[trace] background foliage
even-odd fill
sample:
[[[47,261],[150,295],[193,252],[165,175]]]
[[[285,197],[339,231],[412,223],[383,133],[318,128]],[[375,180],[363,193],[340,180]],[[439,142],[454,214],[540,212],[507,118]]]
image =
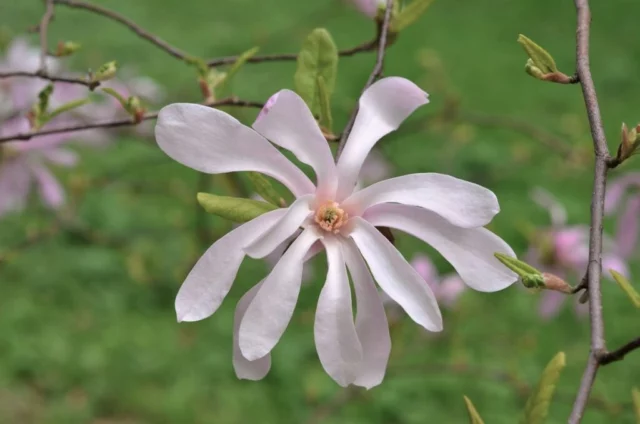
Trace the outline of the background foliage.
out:
[[[31,235],[37,238],[55,219],[34,202],[29,212],[0,220],[0,249],[18,246],[0,266],[0,423],[161,423],[165,422],[222,423],[392,423],[467,422],[463,393],[470,397],[486,423],[513,423],[523,408],[527,395],[550,358],[561,349],[568,358],[550,413],[550,423],[566,420],[588,352],[588,323],[575,317],[569,306],[553,321],[543,322],[536,316],[538,297],[516,286],[495,295],[467,291],[454,310],[445,312],[445,332],[438,336],[425,333],[405,317],[394,323],[392,357],[385,383],[371,391],[341,389],[324,374],[316,355],[312,338],[313,314],[323,275],[320,271],[303,291],[294,320],[274,353],[272,372],[261,384],[236,380],[231,366],[232,314],[236,300],[268,270],[263,263],[247,260],[229,297],[214,317],[199,323],[177,325],[173,310],[174,296],[189,268],[213,239],[228,230],[230,224],[212,216],[202,216],[195,200],[199,176],[166,157],[152,141],[125,135],[103,151],[85,151],[81,167],[61,174],[73,197],[63,216],[73,216],[76,227],[34,243],[23,243]],[[577,87],[540,83],[523,72],[526,57],[515,39],[524,32],[552,52],[561,71],[573,73],[575,14],[572,1],[439,0],[421,21],[403,32],[388,53],[385,74],[409,77],[431,94],[432,104],[420,110],[398,131],[379,145],[398,173],[439,171],[478,183],[496,191],[503,209],[491,226],[521,254],[528,245],[522,228],[548,225],[546,213],[531,202],[528,194],[535,185],[545,187],[565,202],[571,223],[588,223],[591,182],[590,140],[581,95]],[[318,26],[329,28],[339,48],[348,48],[374,36],[374,24],[339,1],[237,0],[230,2],[159,0],[103,0],[95,2],[120,12],[146,28],[194,54],[208,58],[236,54],[261,45],[261,53],[297,52],[309,31]],[[640,56],[636,22],[640,3],[630,0],[593,3],[592,65],[611,149],[615,148],[621,121],[636,123]],[[157,80],[168,89],[170,100],[200,101],[194,70],[171,58],[114,23],[86,13],[59,8],[48,38],[79,40],[85,48],[72,59],[77,70],[115,60]],[[601,370],[584,423],[633,422],[630,389],[640,378],[640,354]],[[280,88],[292,88],[295,62],[246,65],[234,79],[232,92],[249,100],[263,101]],[[340,60],[333,103],[334,129],[343,127],[373,64],[373,53]],[[638,313],[613,282],[603,286],[608,343],[613,347],[627,341],[638,328]],[[17,34],[40,19],[43,5],[33,0],[0,3],[0,26]],[[571,146],[570,158],[507,126],[515,120],[554,133]],[[398,237],[398,245],[408,258],[415,252],[433,252],[409,237]],[[208,191],[229,195],[225,177],[211,177]],[[614,172],[614,177],[639,166],[633,159]],[[237,115],[248,122],[256,115],[252,111],[239,111]],[[438,257],[441,272],[449,266]]]

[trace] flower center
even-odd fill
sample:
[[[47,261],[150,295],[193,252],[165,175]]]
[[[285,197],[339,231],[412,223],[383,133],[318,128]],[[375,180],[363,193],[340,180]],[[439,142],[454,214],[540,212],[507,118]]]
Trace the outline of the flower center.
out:
[[[327,201],[318,208],[315,214],[315,221],[323,230],[335,233],[337,234],[342,226],[348,221],[348,215],[344,210],[339,207],[339,204],[333,201]]]

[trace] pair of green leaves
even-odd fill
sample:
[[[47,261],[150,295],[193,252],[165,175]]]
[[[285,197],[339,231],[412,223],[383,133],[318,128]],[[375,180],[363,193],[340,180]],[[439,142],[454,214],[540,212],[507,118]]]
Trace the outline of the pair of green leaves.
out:
[[[526,403],[523,415],[520,421],[521,424],[543,424],[547,417],[549,408],[560,374],[566,363],[565,354],[561,351],[550,361],[543,372],[539,382],[536,388],[529,397]],[[469,416],[469,420],[470,424],[485,424],[480,415],[469,398],[465,396],[464,398]]]
[[[392,12],[392,19],[390,25],[390,30],[392,33],[396,33],[406,28],[418,20],[422,14],[424,14],[434,0],[414,0],[414,1],[405,6],[398,11],[397,10],[398,1],[394,1],[394,9]],[[381,12],[379,16],[383,16],[385,7],[382,5],[380,6]]]
[[[520,34],[518,40],[521,45],[529,57],[525,66],[525,71],[530,75],[539,80],[547,81],[565,84],[572,82],[571,78],[559,70],[552,56],[542,47],[524,35]]]
[[[49,109],[50,103],[50,99],[54,91],[54,86],[50,84],[38,93],[38,102],[34,104],[31,110],[30,117],[32,127],[34,130],[38,130],[47,123],[59,115],[72,110],[90,102],[88,98],[74,100],[64,104],[50,111]]]

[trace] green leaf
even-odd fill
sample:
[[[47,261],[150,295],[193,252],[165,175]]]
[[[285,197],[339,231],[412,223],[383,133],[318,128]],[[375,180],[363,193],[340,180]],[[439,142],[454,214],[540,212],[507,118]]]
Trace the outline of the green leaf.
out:
[[[201,206],[208,212],[229,220],[240,223],[249,221],[267,212],[277,209],[275,206],[265,202],[249,199],[224,196],[219,196],[207,193],[197,193],[197,199]]]
[[[297,68],[294,78],[295,91],[303,98],[311,110],[314,116],[318,117],[320,113],[320,97],[318,89],[318,78],[322,77],[325,87],[326,97],[330,98],[334,90],[337,71],[338,57],[338,53],[337,48],[329,32],[325,29],[321,28],[317,28],[308,36],[303,45],[297,60]]]
[[[637,388],[633,388],[632,391],[632,398],[634,410],[635,415],[637,424],[640,424],[640,392]]]
[[[628,280],[621,274],[611,269],[610,272],[614,279],[631,300],[635,307],[640,308],[640,294],[636,291]]]
[[[50,113],[43,117],[41,121],[42,125],[59,115],[63,113],[67,112],[91,102],[89,98],[81,99],[76,100],[66,103],[55,109]]]
[[[330,100],[330,96],[327,91],[326,84],[322,76],[317,76],[317,85],[319,104],[319,122],[322,128],[323,128],[330,132],[332,131],[332,117]]]
[[[282,207],[284,202],[283,198],[277,192],[267,178],[265,178],[262,174],[255,172],[248,172],[247,175],[251,182],[256,193],[264,199],[277,207]]]
[[[467,396],[464,396],[464,400],[466,405],[469,416],[469,423],[472,424],[484,424],[484,422],[477,411],[472,402]]]
[[[566,364],[566,360],[564,352],[559,352],[549,363],[543,372],[542,376],[535,391],[530,396],[525,406],[524,416],[520,423],[524,424],[543,424],[545,421],[558,379],[562,370]]]
[[[536,68],[544,74],[559,72],[554,60],[548,52],[540,46],[524,35],[520,34],[517,42],[520,43],[528,55],[532,62],[528,67],[532,66]],[[527,72],[532,72],[528,68]]]
[[[424,14],[429,7],[433,2],[433,0],[414,0],[413,2],[404,7],[396,17],[392,19],[390,27],[393,32],[399,32],[415,22],[423,14]]]
[[[219,83],[219,88],[221,89],[228,83],[244,64],[259,51],[259,47],[254,47],[242,53],[229,69],[227,71],[224,78]]]

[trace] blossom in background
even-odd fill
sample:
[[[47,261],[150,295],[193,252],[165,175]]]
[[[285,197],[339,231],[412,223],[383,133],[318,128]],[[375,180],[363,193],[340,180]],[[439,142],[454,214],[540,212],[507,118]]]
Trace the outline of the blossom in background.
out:
[[[613,214],[622,209],[617,225],[616,240],[620,253],[626,258],[631,257],[638,243],[640,208],[640,191],[636,190],[640,187],[640,172],[632,172],[622,177],[611,183],[607,191],[605,199],[605,213],[609,215]],[[635,192],[629,193],[629,192],[636,188]]]
[[[65,167],[70,167],[76,165],[77,157],[73,151],[61,146],[68,138],[68,134],[54,134],[36,138],[27,142],[21,141],[5,143],[0,145],[0,217],[8,213],[22,210],[26,205],[30,191],[34,183],[43,202],[47,207],[55,209],[63,205],[65,199],[64,190],[57,179],[48,168],[47,164],[52,164]],[[0,129],[1,136],[29,131],[29,121],[24,117],[15,117],[1,124]]]
[[[386,6],[386,0],[351,0],[355,7],[362,13],[372,19],[375,19],[377,16],[379,8]]]
[[[419,274],[375,227],[390,227],[409,233],[432,245],[452,264],[468,286],[481,291],[498,291],[514,283],[518,277],[493,257],[495,251],[515,257],[511,247],[484,227],[499,210],[497,198],[489,189],[445,175],[430,173],[408,175],[381,181],[361,190],[354,191],[365,158],[379,139],[397,128],[417,107],[428,103],[428,95],[407,79],[393,77],[380,80],[367,89],[360,98],[359,111],[347,143],[337,163],[311,112],[299,95],[284,89],[250,128],[220,110],[194,104],[172,104],[160,110],[155,136],[161,149],[175,160],[200,172],[215,173],[254,171],[273,177],[289,189],[296,199],[290,206],[265,213],[228,233],[209,248],[189,273],[176,298],[176,313],[179,321],[198,321],[215,313],[230,289],[244,255],[262,259],[302,228],[300,233],[265,279],[252,288],[237,304],[234,328],[234,367],[239,378],[262,379],[270,369],[270,352],[280,339],[292,316],[300,290],[303,262],[319,248],[326,251],[328,266],[327,278],[320,295],[315,316],[314,337],[320,361],[328,374],[342,386],[353,384],[369,388],[382,382],[391,347],[386,315],[374,281],[416,322],[430,331],[441,331],[442,319],[434,293]],[[277,149],[274,144],[292,152],[300,161],[311,166],[316,173],[316,185]],[[354,322],[347,268],[351,276],[356,295],[357,313]]]
[[[465,288],[463,280],[456,274],[439,275],[436,267],[428,256],[421,254],[415,254],[410,263],[418,273],[427,283],[440,303],[449,308],[453,306]]]
[[[537,234],[525,256],[525,261],[542,271],[552,273],[563,279],[580,281],[588,265],[589,245],[589,227],[580,225],[572,226],[567,225],[567,214],[565,209],[556,199],[543,189],[537,188],[532,194],[533,201],[549,211],[552,226],[542,230]],[[605,235],[603,245],[602,265],[604,277],[611,278],[608,269],[613,269],[624,275],[628,275],[625,255],[621,254],[617,244]],[[546,319],[552,318],[559,313],[567,295],[554,291],[544,291],[539,306],[539,315]],[[578,303],[576,298],[576,313],[583,316],[587,310],[587,305]]]

